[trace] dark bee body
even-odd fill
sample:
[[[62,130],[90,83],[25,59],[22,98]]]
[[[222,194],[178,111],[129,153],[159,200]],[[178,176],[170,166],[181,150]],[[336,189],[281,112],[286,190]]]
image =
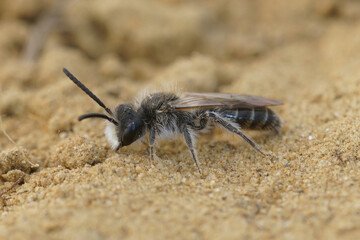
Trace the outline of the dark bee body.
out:
[[[138,110],[138,113],[141,117],[147,126],[147,130],[155,129],[157,135],[161,135],[167,132],[176,133],[181,133],[186,128],[193,130],[198,130],[194,121],[199,118],[199,116],[204,114],[204,110],[190,111],[179,111],[169,112],[165,110],[175,101],[179,99],[179,97],[172,93],[161,93],[163,92],[149,95],[142,101]]]
[[[220,114],[225,117],[230,119],[238,123],[241,129],[256,130],[271,130],[275,132],[279,131],[281,123],[277,115],[270,109],[266,107],[258,107],[256,108],[254,107],[250,109],[235,109],[219,110]]]
[[[138,109],[138,113],[146,124],[148,130],[157,125],[156,134],[161,134],[161,130],[165,130],[173,132],[177,132],[180,125],[180,121],[172,121],[176,118],[182,117],[185,114],[181,112],[160,112],[167,107],[169,103],[179,98],[175,94],[167,93],[156,93],[148,96],[140,103],[140,107]]]
[[[150,158],[153,159],[154,153],[153,149],[156,138],[171,134],[181,134],[183,137],[192,155],[194,161],[199,170],[197,153],[195,149],[196,133],[204,129],[210,125],[218,125],[235,134],[241,137],[260,153],[265,155],[259,148],[241,129],[260,130],[270,130],[278,132],[280,128],[280,118],[267,106],[273,106],[283,104],[278,101],[255,96],[234,94],[212,93],[186,93],[181,96],[172,93],[162,92],[151,94],[145,97],[137,106],[130,104],[120,104],[112,111],[108,108],[87,88],[68,71],[64,69],[65,74],[78,86],[104,109],[110,116],[97,113],[91,113],[80,116],[79,120],[95,117],[108,120],[108,124],[105,129],[105,135],[112,148],[116,150],[131,144],[144,136],[149,131]]]
[[[137,114],[144,124],[144,128],[143,132],[149,131],[150,154],[153,159],[153,147],[155,138],[170,134],[182,134],[190,150],[197,167],[198,161],[196,152],[194,148],[196,132],[205,129],[211,123],[215,123],[222,126],[228,130],[241,136],[252,146],[257,150],[262,153],[255,143],[238,129],[263,130],[271,130],[278,133],[280,126],[280,120],[276,114],[270,109],[266,107],[257,107],[237,108],[229,107],[226,110],[225,106],[219,107],[196,108],[190,107],[190,109],[173,111],[175,105],[181,105],[182,98],[172,93],[161,92],[148,95],[141,103],[137,110]]]
[[[238,124],[240,128],[251,130],[271,130],[277,132],[279,131],[281,124],[279,117],[270,109],[266,107],[258,107],[234,109],[226,109],[218,108],[202,109],[189,112],[185,111],[181,111],[167,112],[166,109],[175,101],[179,99],[179,97],[171,93],[156,93],[150,95],[143,100],[139,109],[138,112],[142,117],[148,126],[152,126],[156,123],[166,127],[165,128],[176,133],[176,129],[183,123],[185,123],[189,126],[194,127],[194,130],[201,130],[195,122],[200,119],[201,120],[204,115],[209,112],[215,112],[224,117]],[[170,120],[174,118],[179,120],[174,122]],[[176,122],[177,127],[174,124]],[[204,128],[205,126],[200,127]]]

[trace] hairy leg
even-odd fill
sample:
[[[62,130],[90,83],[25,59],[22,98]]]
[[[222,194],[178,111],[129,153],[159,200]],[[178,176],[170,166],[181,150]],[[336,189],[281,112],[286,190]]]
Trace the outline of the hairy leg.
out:
[[[198,159],[195,147],[195,140],[194,136],[191,135],[188,128],[185,128],[182,132],[186,143],[190,151],[193,158],[194,162],[197,167],[200,174],[201,174],[201,169],[200,171]]]
[[[209,112],[209,117],[213,119],[214,121],[215,122],[219,124],[229,131],[234,133],[241,137],[256,150],[263,155],[268,155],[261,151],[261,150],[253,140],[252,140],[241,131],[230,121],[219,116],[218,115],[218,114],[211,112]]]
[[[152,162],[154,159],[154,151],[155,135],[156,131],[155,128],[151,128],[150,131],[149,137],[150,153],[150,158]]]

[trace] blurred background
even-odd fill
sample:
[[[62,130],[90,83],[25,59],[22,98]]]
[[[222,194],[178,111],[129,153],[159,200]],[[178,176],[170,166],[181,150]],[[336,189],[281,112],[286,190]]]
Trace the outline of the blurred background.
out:
[[[281,235],[289,239],[360,239],[359,173],[360,139],[360,1],[355,0],[90,0],[0,0],[0,187],[3,192],[24,175],[24,183],[1,197],[0,235],[7,239],[16,235],[20,239],[48,239],[49,233],[60,239],[115,239],[128,236],[138,239],[160,238],[233,239],[271,239]],[[199,176],[183,141],[169,141],[156,148],[159,158],[152,166],[148,161],[148,145],[140,145],[140,150],[125,148],[116,153],[110,149],[103,135],[103,122],[93,118],[78,124],[77,117],[86,112],[105,112],[62,73],[63,66],[67,68],[111,108],[123,102],[130,102],[145,89],[174,89],[197,92],[225,92],[258,95],[283,101],[285,105],[273,108],[285,122],[280,136],[256,131],[248,134],[265,150],[277,157],[274,161],[260,156],[242,140],[220,131],[199,139],[198,149],[203,175]]]
[[[1,36],[0,42],[1,82],[4,91],[15,84],[27,89],[43,87],[50,83],[55,84],[61,74],[61,67],[66,66],[86,78],[93,76],[88,81],[98,77],[102,80],[111,81],[115,78],[128,78],[133,81],[152,80],[160,70],[186,59],[207,64],[215,61],[221,67],[227,62],[251,61],[292,42],[313,39],[324,33],[326,26],[332,21],[339,20],[352,22],[357,21],[360,11],[360,2],[352,0],[337,1],[333,0],[321,0],[317,1],[305,0],[289,2],[285,0],[268,1],[264,0],[224,0],[200,1],[160,0],[140,1],[97,0],[81,1],[74,0],[58,1],[36,0],[2,0],[0,4]]]

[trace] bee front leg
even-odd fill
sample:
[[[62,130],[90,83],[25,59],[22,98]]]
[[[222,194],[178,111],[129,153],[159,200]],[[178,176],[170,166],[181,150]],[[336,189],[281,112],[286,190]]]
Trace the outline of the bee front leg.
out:
[[[155,136],[156,132],[155,128],[151,128],[150,131],[149,137],[150,153],[150,157],[151,163],[154,159],[154,150]]]

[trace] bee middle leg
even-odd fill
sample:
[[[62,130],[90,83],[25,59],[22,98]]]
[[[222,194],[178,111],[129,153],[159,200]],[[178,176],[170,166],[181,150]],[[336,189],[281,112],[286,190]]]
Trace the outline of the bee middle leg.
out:
[[[200,174],[202,173],[200,167],[199,168],[199,163],[195,147],[195,141],[194,136],[192,136],[187,128],[185,128],[182,132],[186,143],[190,151],[193,158],[194,162],[197,167]]]
[[[264,153],[257,145],[254,141],[247,136],[235,126],[234,125],[230,120],[227,120],[223,118],[217,114],[212,112],[209,112],[208,114],[209,118],[213,119],[213,121],[219,124],[229,131],[234,133],[241,137],[256,150],[263,155],[265,156],[268,155]]]
[[[150,131],[149,137],[150,153],[150,160],[153,161],[154,159],[154,150],[155,136],[156,132],[155,128],[151,128]]]

